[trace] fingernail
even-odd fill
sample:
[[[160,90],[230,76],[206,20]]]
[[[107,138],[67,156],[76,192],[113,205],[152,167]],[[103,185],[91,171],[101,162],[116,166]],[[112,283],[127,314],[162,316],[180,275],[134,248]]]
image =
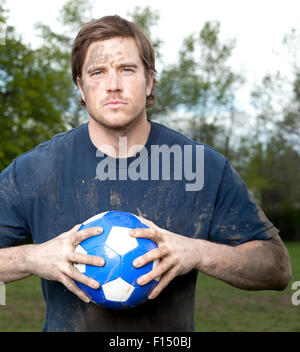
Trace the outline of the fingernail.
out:
[[[92,283],[94,284],[92,285],[94,289],[98,289],[100,286],[100,285],[97,281],[96,283]]]
[[[139,278],[138,280],[138,284],[142,284],[141,285],[144,283],[144,279],[143,278]]]
[[[151,294],[149,294],[148,299],[150,299],[150,300],[154,298],[154,296],[151,292]]]
[[[103,228],[101,227],[97,227],[95,231],[97,233],[102,233],[103,232]]]
[[[134,260],[133,265],[136,267],[138,267],[140,264],[139,260],[135,259],[137,260]]]

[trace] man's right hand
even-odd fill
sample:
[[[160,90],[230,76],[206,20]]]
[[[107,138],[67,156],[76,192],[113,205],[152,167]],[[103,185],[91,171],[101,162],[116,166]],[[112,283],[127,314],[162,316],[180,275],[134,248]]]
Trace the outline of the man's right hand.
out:
[[[74,228],[48,241],[41,244],[35,244],[27,246],[27,270],[31,273],[48,280],[60,281],[64,286],[85,302],[89,304],[90,300],[84,292],[78,287],[74,281],[75,280],[95,289],[100,287],[99,283],[95,280],[86,276],[77,269],[74,265],[75,263],[92,265],[101,267],[105,264],[104,259],[99,257],[75,252],[75,248],[83,241],[88,238],[102,233],[102,228],[97,227],[89,228],[84,230],[78,231],[80,225],[76,225]]]

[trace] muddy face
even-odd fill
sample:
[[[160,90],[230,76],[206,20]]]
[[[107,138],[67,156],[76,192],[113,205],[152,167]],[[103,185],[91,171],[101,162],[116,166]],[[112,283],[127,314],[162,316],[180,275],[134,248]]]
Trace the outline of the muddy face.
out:
[[[146,80],[144,69],[135,41],[131,38],[122,38],[116,37],[106,40],[92,43],[89,47],[85,61],[83,65],[82,79],[78,81],[79,87],[82,97],[86,104],[87,110],[90,116],[99,123],[108,128],[116,129],[123,128],[137,120],[146,118],[146,96],[151,94],[152,84],[152,79]]]

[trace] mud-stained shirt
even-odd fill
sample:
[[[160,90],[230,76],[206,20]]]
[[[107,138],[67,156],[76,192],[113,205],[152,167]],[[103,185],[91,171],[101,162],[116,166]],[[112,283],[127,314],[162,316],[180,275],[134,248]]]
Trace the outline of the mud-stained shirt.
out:
[[[99,213],[110,210],[121,210],[144,216],[162,228],[186,236],[234,246],[253,240],[267,240],[270,236],[269,231],[273,226],[252,199],[243,181],[230,165],[227,159],[210,147],[194,142],[181,134],[155,122],[151,122],[151,129],[146,143],[135,156],[124,159],[109,157],[96,149],[90,138],[87,124],[55,136],[51,140],[16,158],[0,175],[0,247],[8,247],[18,244],[27,234],[31,235],[34,243],[38,244],[49,240],[70,229],[76,225]],[[137,307],[119,311],[107,309],[93,303],[85,304],[58,282],[42,279],[42,290],[47,308],[43,331],[194,331],[193,316],[197,273],[194,269],[188,274],[175,278],[156,299],[147,301]]]

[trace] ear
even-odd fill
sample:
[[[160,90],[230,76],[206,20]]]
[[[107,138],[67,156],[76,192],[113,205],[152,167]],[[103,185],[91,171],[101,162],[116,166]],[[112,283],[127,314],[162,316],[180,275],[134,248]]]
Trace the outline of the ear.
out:
[[[154,79],[154,73],[152,70],[148,75],[146,79],[146,95],[149,96],[150,96],[150,95],[152,91]]]
[[[78,88],[81,94],[82,99],[85,103],[85,99],[83,87],[83,82],[81,78],[79,77],[78,76],[76,80]]]

